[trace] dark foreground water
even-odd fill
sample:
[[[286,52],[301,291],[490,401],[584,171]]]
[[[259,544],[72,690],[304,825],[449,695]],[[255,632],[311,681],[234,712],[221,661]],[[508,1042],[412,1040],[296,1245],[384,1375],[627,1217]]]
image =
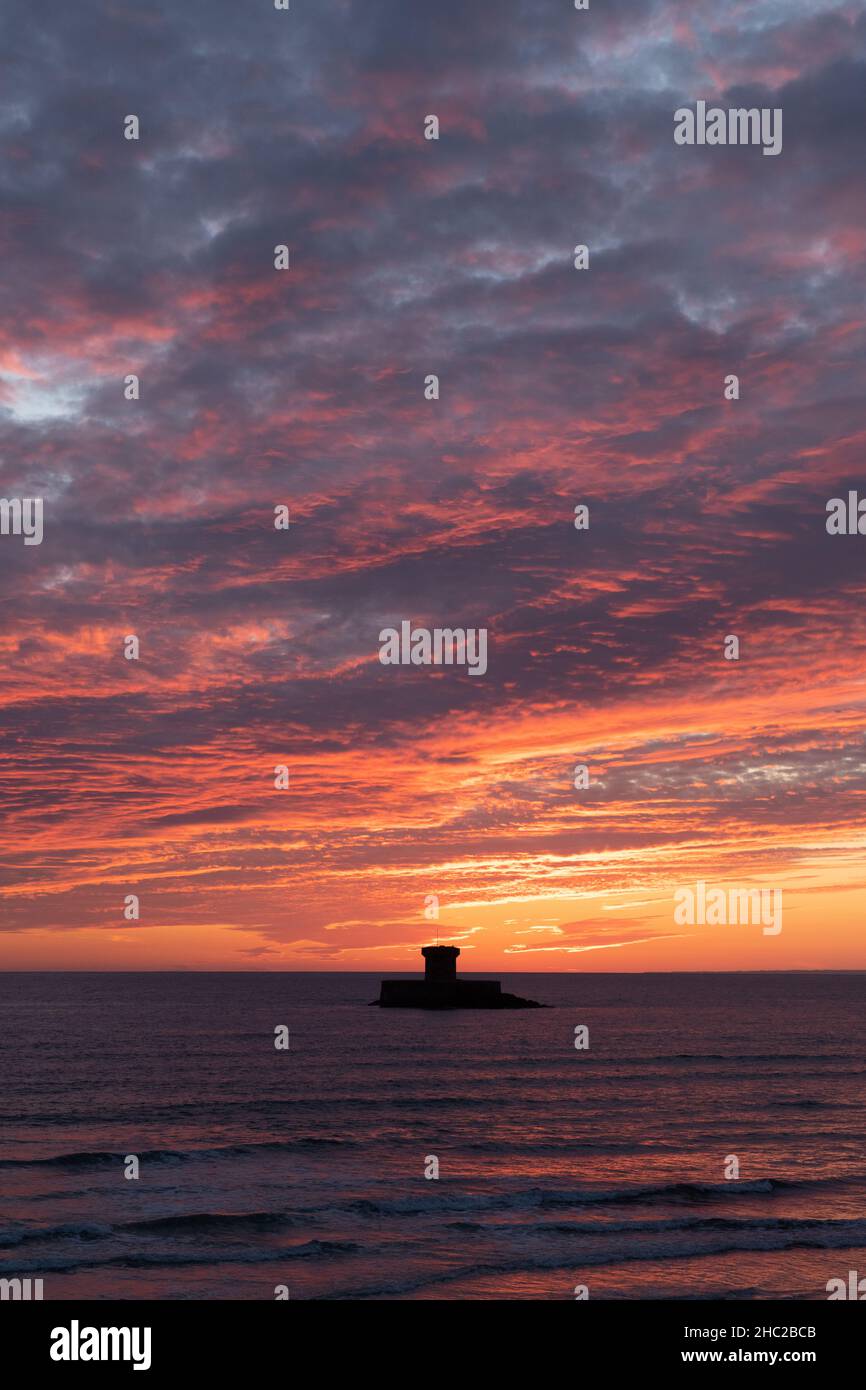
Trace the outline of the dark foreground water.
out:
[[[0,1276],[43,1276],[45,1298],[273,1298],[276,1285],[287,1285],[292,1298],[568,1299],[584,1283],[594,1298],[826,1298],[826,1280],[866,1269],[865,975],[512,975],[504,987],[557,1006],[546,1011],[429,1013],[368,1009],[379,981],[370,975],[302,974],[34,975],[0,975]],[[139,1155],[140,1179],[124,1179],[124,1156]],[[590,1027],[590,1051],[573,1047],[577,1024]],[[290,1050],[274,1048],[274,1028],[290,1027]],[[739,1181],[724,1179],[729,1155],[739,1158]],[[439,1159],[439,1180],[424,1178],[431,1155]]]

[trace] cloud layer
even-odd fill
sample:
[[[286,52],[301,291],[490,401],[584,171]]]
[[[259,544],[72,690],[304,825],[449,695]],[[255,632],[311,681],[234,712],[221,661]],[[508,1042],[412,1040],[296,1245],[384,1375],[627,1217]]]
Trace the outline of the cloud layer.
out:
[[[671,889],[696,877],[784,885],[804,905],[763,965],[865,964],[858,936],[864,791],[864,538],[827,536],[824,505],[864,479],[866,17],[858,4],[771,0],[723,6],[634,0],[577,13],[561,0],[368,0],[294,4],[288,12],[218,0],[139,6],[95,0],[50,12],[13,0],[5,8],[0,118],[3,279],[0,337],[0,478],[3,495],[45,497],[44,544],[2,536],[0,909],[7,961],[21,964],[402,967],[427,936],[424,895],[440,896],[444,927],[484,964],[524,956],[532,968],[683,968],[756,963],[741,937],[702,945],[671,928]],[[488,674],[380,666],[378,632],[402,621],[490,629]],[[697,100],[784,110],[784,150],[676,147],[672,112]],[[122,923],[125,894],[141,895],[141,924]],[[740,662],[722,659],[727,633],[741,638]],[[126,374],[140,376],[141,400],[123,399]],[[590,506],[590,530],[573,529],[575,504]],[[125,635],[140,637],[141,660],[123,659]],[[274,270],[275,245],[290,247],[291,270]],[[140,117],[140,141],[122,138],[127,114]],[[290,790],[274,790],[273,768],[289,765]],[[590,788],[574,790],[574,764],[590,767]],[[723,399],[727,374],[739,375],[740,400]],[[426,115],[439,116],[440,140],[423,139]],[[440,376],[440,400],[424,399],[427,374]],[[578,243],[591,248],[587,272],[572,266]],[[277,505],[290,507],[290,530],[274,530]]]

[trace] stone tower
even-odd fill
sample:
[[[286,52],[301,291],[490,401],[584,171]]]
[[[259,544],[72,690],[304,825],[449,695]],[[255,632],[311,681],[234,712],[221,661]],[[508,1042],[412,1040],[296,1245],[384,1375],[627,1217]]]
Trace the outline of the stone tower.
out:
[[[422,954],[425,960],[425,982],[434,985],[456,985],[456,960],[460,953],[459,948],[448,946],[427,946],[422,948]]]
[[[460,980],[457,976],[456,963],[461,949],[451,946],[424,946],[421,951],[425,961],[425,976],[423,980],[383,980],[377,1005],[388,1008],[449,1009],[456,1008],[494,1008],[498,1009],[546,1007],[504,992],[499,981]]]

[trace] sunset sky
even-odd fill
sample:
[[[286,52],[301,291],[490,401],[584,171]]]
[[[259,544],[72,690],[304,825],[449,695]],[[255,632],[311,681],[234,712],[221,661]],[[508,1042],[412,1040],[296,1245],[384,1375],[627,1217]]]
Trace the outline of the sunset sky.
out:
[[[45,498],[44,543],[0,536],[0,969],[415,970],[437,926],[423,918],[426,895],[440,897],[439,939],[460,945],[463,970],[645,970],[866,968],[866,745],[866,537],[826,534],[826,501],[866,485],[866,18],[862,4],[816,0],[612,0],[578,13],[567,0],[294,0],[286,13],[264,0],[103,1],[48,7],[6,0],[1,46],[0,496]],[[488,671],[381,666],[378,632],[405,619],[424,626],[488,628]],[[784,149],[676,147],[673,111],[696,102],[783,109]],[[784,890],[784,928],[674,926],[673,893],[697,882]],[[125,895],[140,896],[141,920],[124,922]],[[126,374],[140,375],[141,400],[124,400]],[[740,661],[723,659],[725,635],[740,636]],[[274,246],[289,245],[291,269],[274,270]],[[140,637],[140,661],[123,658],[125,635]],[[590,530],[574,530],[576,504],[590,506]],[[127,114],[140,117],[140,140],[122,138]],[[727,374],[740,376],[740,400],[723,399]],[[590,269],[574,270],[576,244],[590,246]],[[424,400],[427,374],[439,375],[441,399]],[[589,766],[590,788],[574,789],[575,764]],[[439,116],[440,140],[423,139],[427,115]],[[274,530],[277,505],[290,507],[290,529]],[[291,787],[274,789],[274,766],[285,763]]]

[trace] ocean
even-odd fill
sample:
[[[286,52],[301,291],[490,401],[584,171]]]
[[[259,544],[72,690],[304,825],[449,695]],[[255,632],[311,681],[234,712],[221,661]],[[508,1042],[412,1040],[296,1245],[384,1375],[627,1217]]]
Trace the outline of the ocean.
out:
[[[279,1287],[293,1299],[573,1299],[582,1287],[592,1299],[827,1299],[827,1280],[866,1270],[865,974],[525,974],[502,976],[504,989],[555,1006],[547,1010],[423,1012],[369,1008],[378,991],[378,974],[47,974],[0,975],[0,1277],[43,1278],[44,1299],[273,1299]],[[589,1049],[575,1049],[575,1027],[589,1028]],[[275,1029],[289,1029],[289,1048],[275,1048]],[[138,1158],[139,1178],[125,1177],[132,1154]]]

